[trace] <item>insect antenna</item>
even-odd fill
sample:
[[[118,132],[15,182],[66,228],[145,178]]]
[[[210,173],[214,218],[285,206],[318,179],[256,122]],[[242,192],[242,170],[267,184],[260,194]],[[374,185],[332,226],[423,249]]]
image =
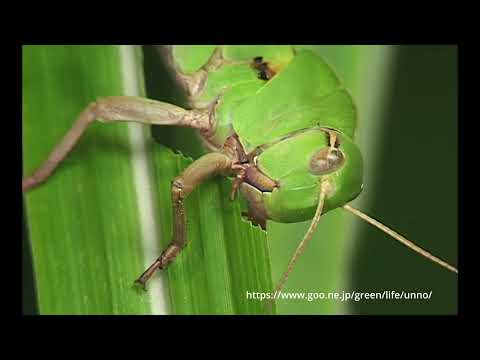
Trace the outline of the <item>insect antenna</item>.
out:
[[[283,274],[276,286],[272,300],[274,300],[277,295],[283,288],[287,280],[289,275],[293,269],[295,263],[303,252],[306,246],[311,239],[314,232],[319,222],[323,209],[326,191],[326,186],[322,182],[321,187],[320,195],[316,211],[309,228],[305,234],[302,240],[297,247],[288,264],[287,270]]]
[[[365,221],[376,227],[404,245],[428,259],[453,272],[458,273],[458,270],[454,267],[446,262],[433,255],[396,232],[385,225],[367,215],[359,210],[354,208],[347,204],[343,206],[344,209],[350,212]]]

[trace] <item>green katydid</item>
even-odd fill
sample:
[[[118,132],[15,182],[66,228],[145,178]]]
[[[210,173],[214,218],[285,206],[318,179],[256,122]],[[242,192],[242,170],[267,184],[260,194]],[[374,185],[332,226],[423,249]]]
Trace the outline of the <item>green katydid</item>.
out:
[[[187,195],[207,177],[219,173],[236,177],[232,194],[239,190],[249,201],[251,218],[262,225],[266,219],[282,222],[297,222],[313,218],[310,228],[295,252],[282,279],[277,286],[277,291],[282,287],[296,260],[310,238],[322,214],[337,207],[342,207],[378,227],[421,254],[452,271],[456,269],[414,245],[402,237],[347,204],[360,193],[362,184],[362,160],[360,152],[353,142],[356,116],[353,101],[328,65],[316,55],[308,51],[294,51],[290,46],[209,46],[201,47],[177,46],[165,48],[165,55],[175,73],[179,83],[188,93],[192,110],[186,110],[166,103],[131,97],[112,97],[99,99],[88,107],[49,158],[34,174],[23,181],[22,187],[24,191],[46,180],[74,146],[89,124],[97,118],[106,121],[134,121],[149,124],[158,124],[193,127],[198,130],[206,148],[211,151],[186,169],[173,183],[172,190],[175,212],[175,230],[172,243],[137,281],[144,285],[157,269],[166,267],[182,249],[186,243],[184,201]]]

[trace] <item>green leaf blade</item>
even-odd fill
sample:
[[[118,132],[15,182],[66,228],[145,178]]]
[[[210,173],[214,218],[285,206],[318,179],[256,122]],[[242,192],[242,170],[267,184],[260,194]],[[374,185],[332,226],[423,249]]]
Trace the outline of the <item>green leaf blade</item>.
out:
[[[253,292],[270,292],[273,287],[265,232],[242,219],[241,212],[242,206],[239,200],[231,202],[228,198],[231,187],[231,182],[216,176],[201,185],[185,200],[187,221],[188,244],[166,271],[168,275],[170,291],[170,299],[173,314],[258,314],[275,312],[265,308],[261,301],[246,299],[246,290]],[[173,222],[170,187],[172,179],[179,175],[192,161],[159,145],[155,152],[158,190],[161,204],[161,216],[165,221],[162,227],[162,247],[166,247],[171,239]]]
[[[40,314],[142,314],[152,312],[148,296],[132,290],[133,281],[144,269],[141,225],[139,219],[128,124],[108,125],[93,123],[72,152],[47,182],[25,194],[25,207],[35,275]],[[99,96],[124,94],[122,60],[119,46],[24,46],[23,52],[23,125],[24,175],[29,175],[42,163],[71,126],[78,115],[88,104]]]

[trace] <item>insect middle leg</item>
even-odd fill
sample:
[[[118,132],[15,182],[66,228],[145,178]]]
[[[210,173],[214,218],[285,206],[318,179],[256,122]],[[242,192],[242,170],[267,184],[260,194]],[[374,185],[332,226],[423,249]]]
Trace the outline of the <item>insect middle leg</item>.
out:
[[[33,174],[22,181],[22,192],[26,191],[46,180],[66,157],[75,146],[89,125],[96,119],[103,122],[124,121],[137,122],[147,124],[154,124],[184,126],[199,129],[207,132],[212,129],[211,118],[211,108],[203,109],[186,110],[174,105],[145,98],[126,96],[101,97],[94,102],[88,105],[86,109],[81,113],[71,128],[66,134],[62,140],[54,149],[47,159]]]
[[[215,152],[204,155],[186,168],[183,173],[172,181],[171,193],[174,215],[174,228],[173,239],[166,249],[140,277],[135,281],[145,287],[146,282],[150,279],[157,269],[163,269],[167,267],[183,249],[187,243],[186,230],[186,217],[184,203],[187,196],[198,186],[209,177],[222,172],[228,173],[231,170],[233,159],[226,154],[219,152]]]

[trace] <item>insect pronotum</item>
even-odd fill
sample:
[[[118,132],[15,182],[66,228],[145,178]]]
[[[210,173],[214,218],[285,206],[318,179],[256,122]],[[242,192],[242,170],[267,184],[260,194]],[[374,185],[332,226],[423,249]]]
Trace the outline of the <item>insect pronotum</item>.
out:
[[[316,54],[307,50],[296,51],[292,46],[214,46],[206,63],[192,72],[185,72],[176,52],[181,51],[183,55],[196,51],[194,47],[164,46],[163,53],[178,82],[188,96],[190,109],[185,109],[171,104],[138,97],[118,96],[102,97],[90,103],[79,116],[64,138],[54,149],[46,161],[31,175],[22,180],[22,192],[28,191],[47,180],[70,152],[91,123],[97,119],[105,122],[128,121],[142,123],[189,127],[197,130],[204,146],[210,152],[195,161],[173,180],[171,190],[174,213],[174,230],[171,243],[136,281],[143,287],[157,270],[166,268],[181,252],[187,242],[185,202],[189,194],[206,179],[217,174],[234,177],[231,195],[233,199],[239,192],[248,202],[250,219],[265,228],[267,219],[287,223],[311,220],[310,227],[297,247],[275,289],[281,290],[301,253],[312,236],[323,214],[337,208],[341,208],[369,223],[426,258],[457,274],[456,268],[428,252],[381,223],[348,204],[360,194],[362,189],[363,169],[362,156],[354,141],[356,125],[356,110],[350,94],[341,84],[332,69]]]

